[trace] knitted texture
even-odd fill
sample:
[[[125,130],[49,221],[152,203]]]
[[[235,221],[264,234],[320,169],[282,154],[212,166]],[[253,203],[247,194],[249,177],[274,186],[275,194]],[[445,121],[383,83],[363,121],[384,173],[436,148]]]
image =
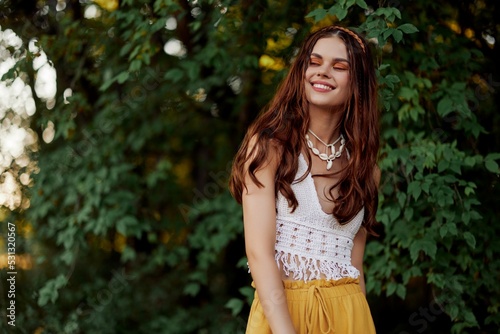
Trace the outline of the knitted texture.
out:
[[[277,211],[275,253],[275,258],[278,265],[286,274],[296,280],[308,281],[318,279],[337,280],[343,278],[359,278],[359,271],[351,263],[351,253],[353,245],[353,240],[361,225],[364,215],[364,207],[348,224],[340,225],[333,215],[324,212],[319,201],[313,179],[310,172],[303,181],[291,185],[299,204],[296,210],[292,213],[284,196],[278,194],[276,202]],[[300,178],[307,170],[307,162],[301,153],[299,157],[299,166],[296,179]]]

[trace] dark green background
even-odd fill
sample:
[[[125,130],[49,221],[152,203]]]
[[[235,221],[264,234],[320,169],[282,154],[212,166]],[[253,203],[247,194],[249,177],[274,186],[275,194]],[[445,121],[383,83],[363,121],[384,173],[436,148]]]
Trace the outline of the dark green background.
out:
[[[32,267],[17,274],[17,328],[5,327],[8,332],[31,333],[243,333],[252,293],[244,256],[241,211],[226,189],[232,159],[246,128],[273,94],[297,46],[312,28],[336,22],[354,27],[370,37],[379,70],[382,136],[380,164],[382,174],[378,236],[367,243],[365,264],[368,298],[379,333],[497,333],[500,322],[500,259],[498,212],[499,106],[500,75],[498,43],[487,44],[483,34],[499,39],[499,5],[497,1],[260,1],[121,1],[116,11],[105,11],[96,19],[84,19],[84,10],[91,2],[68,1],[64,11],[56,11],[56,1],[0,1],[0,27],[13,29],[23,40],[25,50],[30,39],[36,37],[57,71],[56,106],[50,110],[37,98],[37,111],[28,124],[39,136],[28,168],[12,164],[9,171],[17,176],[38,168],[30,187],[23,188],[23,197],[30,200],[29,209],[2,210],[4,236],[9,222],[15,222],[18,230],[17,253],[31,255]],[[30,65],[35,55],[29,53],[2,81],[27,73],[26,82],[33,85],[36,73]],[[183,42],[187,54],[182,58],[166,55],[162,46],[173,37]],[[7,303],[5,273],[3,268],[0,280],[2,327]],[[55,124],[56,136],[50,144],[43,143],[41,135],[49,120]],[[165,22],[170,15],[178,20],[176,30],[165,30]],[[68,86],[74,91],[69,104],[64,104],[62,94]],[[258,64],[264,54],[275,60],[266,67]],[[230,88],[233,81],[242,83],[238,90]]]

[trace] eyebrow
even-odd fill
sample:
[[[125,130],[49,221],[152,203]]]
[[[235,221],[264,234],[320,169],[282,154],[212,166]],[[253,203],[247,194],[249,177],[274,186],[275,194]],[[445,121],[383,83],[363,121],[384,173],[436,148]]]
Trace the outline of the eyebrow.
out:
[[[336,62],[345,62],[350,63],[347,59],[343,58],[334,58],[333,60]],[[311,57],[314,57],[322,59],[324,58],[320,55],[316,53],[311,53]]]

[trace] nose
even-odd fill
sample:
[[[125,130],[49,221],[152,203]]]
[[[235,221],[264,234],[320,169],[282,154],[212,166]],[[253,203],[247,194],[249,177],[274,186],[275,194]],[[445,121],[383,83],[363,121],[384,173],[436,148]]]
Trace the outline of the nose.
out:
[[[328,66],[323,66],[325,65],[318,67],[318,71],[317,71],[316,75],[321,77],[325,77],[329,78],[331,75],[330,67]]]

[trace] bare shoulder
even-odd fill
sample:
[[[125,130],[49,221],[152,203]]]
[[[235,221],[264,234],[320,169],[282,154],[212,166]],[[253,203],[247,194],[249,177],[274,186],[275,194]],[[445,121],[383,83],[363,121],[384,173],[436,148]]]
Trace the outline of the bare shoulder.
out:
[[[260,166],[257,170],[266,169],[270,169],[276,171],[278,167],[282,150],[279,147],[273,140],[269,140],[267,145],[258,144],[258,135],[256,134],[250,138],[247,153],[247,168],[255,159],[259,159],[259,157],[265,157]]]
[[[258,194],[269,192],[274,196],[275,178],[279,166],[280,158],[280,151],[277,145],[273,141],[265,142],[259,140],[258,135],[254,135],[249,139],[246,155],[244,182],[246,191],[243,195]]]

